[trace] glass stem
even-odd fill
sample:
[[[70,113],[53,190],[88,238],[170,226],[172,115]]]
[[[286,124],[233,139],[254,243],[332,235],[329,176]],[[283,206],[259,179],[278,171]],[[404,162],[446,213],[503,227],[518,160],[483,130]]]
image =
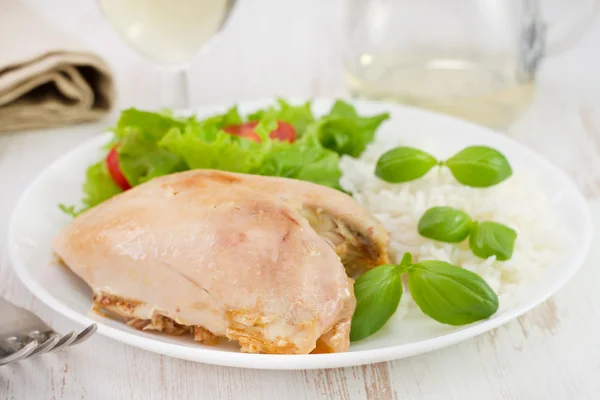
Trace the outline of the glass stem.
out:
[[[187,68],[175,69],[165,68],[161,70],[161,89],[160,94],[161,108],[166,108],[176,110],[189,109],[191,105],[190,100],[188,82]]]

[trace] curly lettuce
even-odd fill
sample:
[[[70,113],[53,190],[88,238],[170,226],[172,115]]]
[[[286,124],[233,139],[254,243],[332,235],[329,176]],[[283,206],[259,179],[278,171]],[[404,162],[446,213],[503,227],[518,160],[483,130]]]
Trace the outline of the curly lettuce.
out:
[[[150,112],[133,109],[124,110],[113,131],[114,137],[110,147],[116,146],[119,158],[119,167],[131,186],[139,185],[155,177],[191,169],[212,169],[269,176],[278,176],[308,181],[338,189],[340,176],[339,161],[341,155],[359,156],[373,139],[378,126],[389,117],[387,113],[366,117],[360,116],[352,105],[340,100],[334,103],[329,113],[321,117],[314,117],[310,102],[299,105],[293,105],[279,98],[274,106],[258,110],[244,118],[235,106],[223,113],[199,120],[195,117],[177,118],[167,112]],[[83,208],[79,210],[72,206],[60,205],[63,211],[75,215],[92,207],[121,192],[120,188],[114,183],[103,160],[88,167],[83,188]],[[224,131],[227,126],[242,124],[249,121],[258,121],[253,131],[262,139],[258,142],[232,135]],[[296,132],[296,140],[292,143],[269,138],[269,134],[277,127],[278,121],[283,121],[292,125]]]

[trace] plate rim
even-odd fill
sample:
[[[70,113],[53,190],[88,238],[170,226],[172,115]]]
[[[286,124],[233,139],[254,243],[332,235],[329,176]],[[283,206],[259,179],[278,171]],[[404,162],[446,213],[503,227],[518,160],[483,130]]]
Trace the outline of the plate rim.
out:
[[[476,323],[467,328],[451,332],[432,338],[399,345],[341,353],[298,355],[251,354],[202,348],[195,349],[175,343],[166,343],[143,337],[109,326],[80,314],[54,297],[33,279],[24,261],[18,255],[16,239],[17,217],[25,198],[29,197],[29,193],[45,178],[49,171],[63,160],[86,148],[105,143],[111,137],[111,132],[105,132],[79,144],[45,166],[20,194],[9,219],[7,239],[8,256],[12,269],[27,288],[36,298],[58,313],[83,326],[93,323],[98,324],[98,333],[102,335],[126,344],[149,351],[172,357],[216,365],[245,368],[279,370],[320,369],[336,368],[382,362],[403,358],[436,350],[473,338],[498,327],[520,316],[542,303],[568,283],[575,274],[582,266],[589,252],[594,231],[589,204],[581,192],[565,172],[540,154],[512,138],[482,126],[454,117],[423,109],[378,101],[345,99],[356,105],[362,104],[391,109],[403,109],[426,118],[444,119],[446,123],[474,127],[483,133],[517,147],[533,159],[534,163],[555,172],[559,180],[575,195],[574,199],[583,214],[584,220],[583,242],[580,243],[581,249],[569,263],[571,268],[564,269],[551,281],[545,287],[543,292],[526,303],[520,303],[499,316]],[[277,98],[264,98],[237,102],[240,108],[259,107],[266,104],[273,104]],[[225,109],[229,106],[213,105],[202,105],[192,111],[199,113],[207,113],[211,110]],[[312,103],[330,103],[337,99],[331,98],[315,98]],[[297,99],[290,99],[294,103],[298,103]],[[185,109],[182,113],[191,111]]]

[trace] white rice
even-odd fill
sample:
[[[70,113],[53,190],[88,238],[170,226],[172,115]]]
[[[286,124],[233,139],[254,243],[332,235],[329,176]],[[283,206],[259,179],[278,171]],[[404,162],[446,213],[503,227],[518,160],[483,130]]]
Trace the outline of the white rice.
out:
[[[538,187],[533,176],[524,171],[513,170],[513,176],[504,182],[491,188],[481,189],[471,188],[458,183],[447,169],[436,167],[424,177],[407,183],[391,184],[378,179],[374,174],[376,162],[382,153],[400,144],[377,138],[358,159],[343,157],[340,164],[342,172],[341,185],[345,190],[350,191],[357,202],[372,212],[384,225],[390,233],[390,250],[392,261],[399,262],[404,252],[412,253],[414,262],[425,260],[440,260],[461,266],[482,276],[499,296],[501,309],[507,308],[512,302],[512,293],[523,283],[539,276],[564,245],[564,233],[558,235],[558,223],[553,216],[551,206],[543,190]],[[491,257],[487,259],[478,258],[469,250],[468,241],[458,244],[449,244],[430,240],[419,235],[417,229],[418,220],[426,210],[435,206],[451,206],[465,211],[476,221],[490,220],[505,224],[516,230],[518,234],[512,258],[503,262]],[[425,144],[418,148],[437,154]]]

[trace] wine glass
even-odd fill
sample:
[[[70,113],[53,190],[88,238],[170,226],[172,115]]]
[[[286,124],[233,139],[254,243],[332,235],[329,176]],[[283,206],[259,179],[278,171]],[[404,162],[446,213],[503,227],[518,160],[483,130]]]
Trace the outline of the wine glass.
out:
[[[161,90],[161,106],[173,109],[184,109],[190,107],[187,74],[192,57],[200,50],[204,48],[211,38],[222,28],[233,8],[237,0],[98,0],[103,13],[126,43],[142,55],[161,66],[163,78]]]

